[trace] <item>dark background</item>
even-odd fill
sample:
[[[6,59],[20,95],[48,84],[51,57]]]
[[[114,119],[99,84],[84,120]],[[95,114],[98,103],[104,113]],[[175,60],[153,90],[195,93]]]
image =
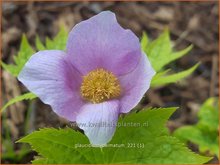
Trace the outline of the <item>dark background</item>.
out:
[[[34,46],[35,35],[38,34],[44,42],[46,36],[52,38],[58,31],[60,26],[63,24],[68,31],[77,23],[83,20],[87,19],[103,10],[110,10],[116,13],[117,18],[120,24],[125,28],[131,29],[137,36],[141,37],[143,31],[146,31],[150,38],[154,39],[162,32],[165,27],[169,27],[175,50],[179,50],[193,43],[194,48],[188,55],[173,63],[169,67],[176,71],[180,71],[189,68],[199,61],[201,62],[199,68],[189,77],[176,84],[172,84],[162,87],[149,90],[141,103],[140,108],[147,106],[162,107],[176,106],[180,107],[167,124],[171,131],[183,125],[196,123],[197,119],[196,115],[202,103],[209,97],[218,96],[218,24],[218,2],[111,2],[46,2],[48,3],[37,2],[23,3],[25,2],[3,3],[2,10],[3,14],[2,21],[2,60],[6,63],[12,63],[14,54],[18,52],[22,34],[23,33],[27,34],[29,42]],[[49,106],[45,105],[39,100],[34,101],[18,103],[9,107],[5,112],[2,119],[3,124],[2,131],[2,136],[5,137],[6,128],[10,132],[12,143],[26,134],[41,127],[61,127],[70,124],[52,112]],[[27,91],[15,78],[5,71],[2,71],[2,104],[13,98]],[[36,153],[32,152],[18,162],[8,159],[3,161],[3,163],[28,163]],[[19,152],[21,146],[17,144],[13,146],[15,151]],[[191,145],[189,147],[197,152],[197,146]],[[2,153],[7,149],[2,144]],[[212,163],[216,163],[215,159]]]

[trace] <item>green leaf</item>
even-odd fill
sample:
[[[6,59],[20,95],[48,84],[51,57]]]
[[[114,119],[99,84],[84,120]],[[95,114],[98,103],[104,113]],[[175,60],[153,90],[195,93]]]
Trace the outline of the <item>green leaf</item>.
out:
[[[38,35],[36,35],[35,44],[36,42],[36,47],[38,51],[42,50],[46,50],[45,46],[43,44],[40,39]]]
[[[165,164],[171,163],[198,164],[204,163],[210,160],[210,157],[203,157],[192,152],[188,149],[177,139],[168,135],[165,126],[166,121],[175,110],[177,108],[162,108],[160,109],[150,109],[141,111],[137,113],[132,113],[124,118],[120,118],[115,134],[111,142],[107,146],[102,148],[96,147],[91,147],[86,136],[79,132],[71,129],[70,128],[62,129],[47,128],[36,131],[18,141],[19,142],[29,143],[35,151],[37,151],[41,157],[33,161],[33,163],[40,164],[79,164],[77,163],[86,164],[116,164],[121,163],[125,164],[127,163],[132,164],[139,163],[150,164],[154,163]]]
[[[155,137],[160,135],[167,131],[165,125],[165,124],[169,118],[177,108],[175,107],[171,108],[159,108],[143,110],[137,113],[133,113],[128,115],[123,119],[120,119],[118,123],[119,127],[121,124],[122,126],[118,128],[113,139],[118,137],[119,135],[120,134],[125,136],[127,134],[133,134],[134,131],[139,133],[136,134],[138,138],[139,138],[141,134],[144,134],[144,136],[151,137]],[[127,127],[122,125],[125,123],[136,123],[140,125],[138,125],[133,127],[129,127],[129,129],[124,129]]]
[[[164,85],[177,82],[191,74],[196,68],[198,64],[187,70],[177,73],[171,75],[167,75],[167,74],[170,69],[168,69],[164,71],[164,67],[170,63],[180,58],[189,52],[193,47],[192,45],[191,45],[184,49],[176,52],[173,51],[172,44],[170,38],[169,30],[165,29],[164,31],[158,38],[151,42],[149,40],[146,33],[143,33],[141,43],[142,50],[146,53],[150,61],[152,66],[157,73],[153,78],[151,85],[152,87]]]
[[[203,131],[198,128],[194,126],[184,126],[178,129],[174,132],[174,136],[178,137],[180,139],[185,142],[190,141],[193,143],[198,144],[199,146],[199,150],[202,152],[208,151],[208,149],[211,153],[212,154],[216,154],[217,157],[219,155],[218,138],[217,140],[218,133],[216,132],[211,132],[207,130],[205,131]]]
[[[36,158],[32,161],[31,160],[32,164],[53,164],[47,161],[49,160],[45,158],[38,158],[34,157]]]
[[[38,152],[46,159],[40,159],[41,164],[43,160],[47,160],[47,163],[64,163],[62,164],[71,163],[90,163],[90,161],[95,158],[93,158],[88,153],[90,149],[88,148],[83,148],[77,149],[77,144],[87,144],[88,146],[89,142],[88,139],[84,135],[77,131],[75,131],[69,128],[63,129],[45,128],[38,131],[36,131],[32,133],[18,141],[19,142],[23,142],[30,143],[33,149]],[[100,149],[98,148],[92,148],[94,149],[90,152],[97,150],[97,154],[100,154]]]
[[[29,59],[36,51],[31,47],[25,35],[23,34],[19,51],[17,55],[18,56],[14,56],[14,64],[5,64],[5,63],[1,61],[1,63],[2,67],[14,76],[16,76],[17,77],[24,65]],[[41,41],[40,42],[39,36],[36,36],[36,41],[35,39],[37,51],[38,50],[52,50],[56,49],[59,50],[63,50],[65,49],[68,36],[68,33],[62,26],[58,34],[51,40],[48,38],[46,38],[46,45],[45,47]]]
[[[199,120],[198,125],[205,126],[209,128],[207,129],[213,130],[217,130],[217,129],[219,126],[219,105],[218,98],[209,98],[202,106],[198,114]]]
[[[173,74],[169,75],[164,75],[167,74],[168,70],[166,71],[160,72],[156,74],[153,78],[151,82],[151,85],[152,87],[164,85],[171,83],[174,83],[181,80],[182,79],[188,76],[194,72],[199,65],[199,63],[197,63],[197,64],[190,68],[186,70]]]
[[[191,45],[186,48],[182,50],[177,52],[173,52],[172,48],[172,44],[170,38],[169,30],[167,29],[164,30],[164,31],[158,38],[151,42],[149,42],[149,40],[147,37],[146,33],[143,33],[141,44],[142,49],[147,55],[152,65],[156,72],[158,72],[162,70],[164,66],[172,62],[173,61],[178,59],[189,52],[192,48],[193,46]]]
[[[59,32],[52,40],[48,38],[46,38],[46,49],[51,50],[49,49],[55,50],[53,49],[61,50],[65,50],[66,46],[67,39],[68,37],[68,32],[63,28],[65,27],[61,27]]]
[[[36,36],[36,41],[35,39],[37,50],[55,50],[53,49],[61,50],[65,50],[66,46],[67,39],[68,37],[68,32],[63,28],[65,27],[60,27],[60,31],[58,33],[53,39],[48,39],[50,38],[46,37],[46,43],[44,47],[44,45],[41,41],[39,37],[40,36]]]
[[[149,40],[147,35],[146,32],[143,32],[142,38],[141,41],[141,47],[144,52],[146,52],[147,46],[149,42],[148,43]]]
[[[218,99],[216,98],[209,98],[202,106],[198,114],[199,118],[199,122],[195,125],[189,126],[184,126],[177,129],[173,134],[173,135],[177,137],[181,140],[185,142],[189,141],[198,145],[199,147],[200,152],[204,153],[204,152],[208,151],[213,155],[215,154],[218,158],[219,156],[218,127],[218,114],[219,106]]]
[[[36,36],[36,44],[37,50],[55,50],[53,49],[61,50],[65,50],[66,46],[67,39],[68,37],[68,32],[64,29],[61,25],[60,30],[56,36],[52,39],[48,39],[50,38],[46,37],[46,46],[44,46],[44,45],[41,41],[39,37],[40,36]]]
[[[2,62],[1,63],[3,68],[12,74],[12,75],[17,76],[22,69],[24,65],[35,51],[33,50],[28,41],[25,35],[23,35],[22,38],[20,47],[19,52],[16,57],[15,55],[14,58],[14,63],[16,64],[6,64]]]
[[[17,77],[20,72],[27,61],[28,61],[32,54],[36,53],[35,52],[30,45],[25,35],[23,35],[22,38],[20,48],[17,56],[14,56],[14,63],[16,64],[5,64],[5,63],[1,61],[1,64],[3,68],[12,74],[12,75]],[[37,50],[55,49],[64,50],[65,48],[68,35],[67,31],[62,27],[61,28],[59,32],[54,38],[53,40],[46,38],[46,46],[44,46],[40,39],[38,35],[36,37],[35,43],[36,41],[36,46]],[[9,101],[1,110],[1,112],[9,106],[17,102],[25,100],[30,100],[37,97],[34,94],[30,93],[28,93],[17,97]]]
[[[3,106],[1,110],[1,114],[6,108],[9,108],[7,107],[17,102],[19,102],[25,100],[31,100],[37,97],[37,96],[32,93],[27,93],[16,97],[12,99]]]
[[[169,35],[169,32],[167,28],[157,39],[147,45],[145,53],[146,53],[152,65],[152,66],[155,70],[157,72],[161,70],[165,64],[167,64],[169,60],[169,57],[172,51],[171,43]]]
[[[191,45],[189,46],[184,49],[180,51],[171,53],[170,58],[167,62],[167,64],[171,62],[180,58],[185,55],[190,51],[192,50],[193,46],[194,45]]]
[[[14,76],[18,75],[17,74],[17,71],[15,65],[11,64],[7,64],[1,61],[1,65],[3,68],[3,69],[7,71]]]

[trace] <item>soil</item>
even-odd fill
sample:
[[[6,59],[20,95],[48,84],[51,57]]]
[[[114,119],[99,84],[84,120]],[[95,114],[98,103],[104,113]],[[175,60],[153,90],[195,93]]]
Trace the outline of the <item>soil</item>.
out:
[[[167,107],[176,106],[180,107],[168,122],[168,126],[171,132],[177,128],[183,125],[196,123],[197,119],[196,115],[201,105],[207,98],[211,97],[218,96],[218,53],[219,55],[218,40],[219,34],[218,30],[219,18],[218,3],[217,2],[28,2],[4,2],[2,5],[2,54],[2,60],[6,63],[13,63],[13,56],[18,52],[22,34],[25,33],[32,46],[34,46],[35,37],[37,33],[43,42],[47,36],[51,38],[56,35],[61,25],[64,25],[68,31],[76,24],[104,10],[111,10],[115,13],[120,24],[125,28],[131,29],[137,36],[141,37],[143,31],[146,31],[150,38],[154,39],[162,32],[164,28],[169,27],[175,50],[179,50],[184,48],[193,43],[194,49],[187,55],[168,66],[177,72],[188,68],[200,61],[201,63],[197,70],[189,77],[180,82],[149,90],[141,103],[140,107]],[[12,142],[13,142],[30,132],[39,128],[46,127],[63,127],[70,124],[64,119],[60,118],[46,105],[37,99],[36,101],[18,103],[9,107],[3,115],[2,120],[3,124],[2,131],[2,136],[6,137],[6,129],[9,129]],[[5,71],[2,71],[2,103],[4,104],[10,99],[26,91],[26,90],[18,81]],[[37,153],[31,152],[20,160],[3,159],[1,163],[29,163]],[[12,143],[16,154],[21,150],[20,145]],[[196,145],[188,145],[193,150],[198,152]],[[218,163],[216,157],[211,163]],[[5,151],[4,145],[2,145],[2,152]],[[30,115],[26,112],[31,109]]]

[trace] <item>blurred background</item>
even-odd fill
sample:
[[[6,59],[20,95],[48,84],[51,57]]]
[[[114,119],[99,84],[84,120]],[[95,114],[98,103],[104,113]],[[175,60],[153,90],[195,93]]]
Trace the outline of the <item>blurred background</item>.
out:
[[[197,122],[197,113],[202,103],[209,97],[218,96],[218,36],[218,3],[217,2],[46,2],[3,2],[2,7],[2,61],[8,64],[13,62],[13,56],[18,52],[22,35],[24,33],[26,34],[30,43],[34,46],[35,37],[37,33],[44,42],[46,37],[52,38],[56,35],[62,25],[69,31],[74,25],[104,10],[110,10],[116,13],[117,18],[120,24],[125,28],[131,29],[138,37],[142,36],[143,30],[147,33],[151,39],[155,39],[164,29],[165,27],[169,27],[175,50],[179,50],[193,44],[194,48],[190,53],[172,64],[168,66],[177,72],[189,68],[199,61],[201,62],[199,68],[189,77],[176,84],[171,84],[163,87],[151,89],[147,93],[140,106],[143,107],[165,107],[176,106],[180,107],[172,117],[168,124],[170,131],[187,124],[192,124]],[[50,107],[42,103],[38,98],[33,101],[17,103],[9,107],[2,115],[2,163],[29,163],[37,153],[29,151],[28,146],[13,143],[25,135],[42,127],[62,127],[70,124],[52,112]],[[2,83],[2,105],[11,99],[27,91],[16,79],[7,72],[3,70],[1,79]],[[191,145],[190,148],[197,152],[198,150],[196,146]],[[218,159],[214,159],[212,163],[216,163]]]

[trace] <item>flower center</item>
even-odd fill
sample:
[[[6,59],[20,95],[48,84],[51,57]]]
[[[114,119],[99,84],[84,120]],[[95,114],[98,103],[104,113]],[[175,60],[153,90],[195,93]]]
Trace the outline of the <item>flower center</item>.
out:
[[[103,69],[97,69],[90,72],[85,76],[83,77],[83,81],[80,88],[81,94],[83,98],[93,103],[98,103],[111,99],[116,98],[120,96],[121,90],[119,82],[116,76],[111,72],[107,71]]]

